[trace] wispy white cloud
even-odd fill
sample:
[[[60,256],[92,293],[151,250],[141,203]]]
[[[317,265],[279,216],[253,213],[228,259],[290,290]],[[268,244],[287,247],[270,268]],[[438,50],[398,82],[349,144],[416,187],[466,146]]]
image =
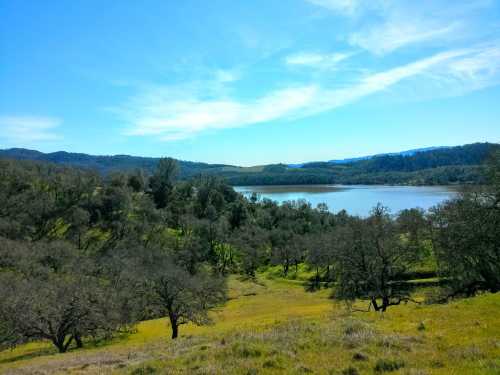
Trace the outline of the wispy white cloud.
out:
[[[348,38],[349,43],[354,46],[358,46],[375,54],[380,55],[386,54],[404,46],[448,37],[453,35],[453,33],[459,29],[459,24],[455,23],[444,25],[433,21],[415,20],[411,22],[404,20],[392,19],[380,24],[351,34]]]
[[[250,102],[243,102],[232,99],[223,98],[211,100],[201,100],[194,94],[190,97],[174,99],[170,90],[166,89],[160,91],[150,92],[142,95],[132,101],[134,110],[129,112],[128,118],[134,126],[126,133],[130,135],[144,135],[157,136],[164,140],[176,140],[189,137],[206,130],[238,127],[258,123],[265,122],[288,116],[295,110],[307,107],[315,96],[317,88],[313,86],[303,86],[278,90]]]
[[[456,60],[468,55],[471,51],[465,49],[461,50],[455,50],[439,53],[429,57],[401,66],[381,72],[366,76],[357,83],[349,87],[336,90],[324,90],[315,108],[310,109],[312,113],[316,113],[332,109],[343,106],[370,95],[381,92],[401,82],[406,79],[413,78],[436,68],[445,69],[451,63]]]
[[[191,137],[208,130],[232,128],[273,121],[300,118],[335,109],[366,97],[386,90],[404,81],[425,76],[426,85],[437,81],[442,89],[433,93],[437,96],[452,95],[459,86],[462,93],[497,83],[500,76],[500,45],[490,45],[471,48],[446,51],[380,72],[362,76],[346,87],[338,88],[326,87],[314,82],[304,85],[293,85],[287,88],[277,89],[252,100],[241,100],[225,96],[206,99],[198,92],[185,92],[181,95],[176,91],[168,87],[156,88],[142,93],[124,105],[121,113],[130,126],[126,134],[138,136],[153,136],[163,140],[177,140]]]
[[[404,47],[412,45],[434,45],[449,46],[451,41],[470,38],[479,32],[483,32],[484,27],[473,26],[474,22],[474,11],[487,9],[492,4],[491,0],[471,0],[456,2],[451,7],[449,2],[438,0],[433,1],[375,0],[370,1],[350,0],[305,0],[308,2],[324,8],[335,13],[361,22],[352,22],[350,25],[355,27],[346,31],[345,40],[354,47],[358,47],[377,55],[383,55]]]
[[[329,69],[334,68],[342,61],[352,56],[352,53],[338,53],[326,54],[306,52],[299,53],[290,55],[285,58],[285,63],[290,66],[301,66],[314,68],[321,69]]]
[[[61,139],[61,136],[54,131],[62,122],[60,119],[51,117],[29,116],[0,116],[0,130],[1,128],[0,138],[3,142],[9,145],[27,145],[39,142],[55,141]]]
[[[476,54],[475,54],[454,62],[449,67],[452,74],[454,75],[462,81],[467,81],[472,82],[480,86],[490,83],[495,85],[498,81],[498,76],[500,73],[500,42],[496,45],[494,44],[478,49]]]
[[[495,43],[472,47],[464,50],[464,54],[451,59],[445,63],[438,64],[425,70],[421,75],[417,75],[409,78],[402,84],[396,86],[391,89],[390,97],[392,101],[404,101],[413,98],[413,100],[433,100],[437,98],[462,96],[476,90],[480,90],[489,87],[500,85],[500,43],[494,44]]]

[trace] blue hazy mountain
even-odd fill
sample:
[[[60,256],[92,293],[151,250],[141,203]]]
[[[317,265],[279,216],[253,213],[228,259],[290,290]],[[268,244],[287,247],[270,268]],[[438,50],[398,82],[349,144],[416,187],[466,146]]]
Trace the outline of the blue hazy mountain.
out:
[[[371,159],[375,157],[384,156],[388,156],[386,155],[393,156],[397,155],[406,156],[411,156],[417,153],[449,148],[452,146],[438,146],[434,147],[430,147],[413,149],[399,152],[389,153],[385,153],[356,157],[341,159],[336,159],[328,160],[327,163],[342,164],[347,164],[359,161]],[[312,163],[317,163],[315,162],[309,162],[305,163],[287,164],[291,168],[300,168],[307,164]]]
[[[433,147],[419,148],[405,151],[390,153],[385,153],[366,156],[350,158],[342,159],[336,159],[330,160],[327,162],[338,164],[345,164],[363,160],[371,159],[375,157],[384,156],[394,156],[398,155],[403,156],[412,156],[420,152],[425,152],[437,150],[442,149],[447,149],[451,147],[447,146],[439,146],[437,147]]]

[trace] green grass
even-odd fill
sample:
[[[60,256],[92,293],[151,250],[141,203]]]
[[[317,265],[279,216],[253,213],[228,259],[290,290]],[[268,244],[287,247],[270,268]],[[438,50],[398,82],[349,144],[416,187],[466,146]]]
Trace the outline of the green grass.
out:
[[[230,277],[230,299],[226,305],[213,312],[214,325],[198,327],[193,325],[182,326],[179,339],[172,342],[167,321],[163,319],[142,322],[137,327],[137,332],[94,347],[74,351],[61,355],[56,353],[48,343],[34,343],[0,353],[0,373],[89,373],[144,374],[176,373],[211,374],[268,374],[272,373],[315,374],[500,374],[500,294],[487,294],[442,305],[409,304],[393,307],[384,314],[372,312],[349,312],[344,305],[329,299],[330,292],[326,288],[314,293],[306,292],[298,281],[272,278],[260,276],[257,283]],[[366,308],[366,303],[359,302],[355,307]]]
[[[316,270],[304,263],[300,263],[296,266],[294,265],[290,266],[286,277],[284,277],[283,272],[283,265],[267,266],[261,270],[260,275],[267,279],[274,279],[278,280],[282,279],[291,280],[295,280],[303,282],[306,282],[312,279],[316,276]]]

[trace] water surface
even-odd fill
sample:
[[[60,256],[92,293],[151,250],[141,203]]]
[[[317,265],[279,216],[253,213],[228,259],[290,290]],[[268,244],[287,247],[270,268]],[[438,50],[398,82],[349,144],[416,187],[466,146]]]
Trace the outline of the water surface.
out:
[[[379,202],[386,206],[394,213],[404,209],[418,207],[426,210],[431,207],[456,196],[457,188],[445,186],[397,186],[375,185],[273,185],[269,186],[238,186],[234,189],[248,197],[253,193],[257,193],[260,199],[267,198],[281,203],[285,201],[296,200],[307,200],[314,208],[320,203],[326,203],[330,211],[337,212],[344,209],[350,214],[354,215],[367,216],[372,208]]]

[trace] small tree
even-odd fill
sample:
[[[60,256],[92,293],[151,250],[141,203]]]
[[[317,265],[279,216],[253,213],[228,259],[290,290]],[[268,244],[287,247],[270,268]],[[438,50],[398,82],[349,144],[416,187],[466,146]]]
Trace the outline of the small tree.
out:
[[[151,177],[149,183],[154,200],[158,208],[165,208],[169,202],[170,195],[172,191],[174,182],[179,172],[178,162],[174,159],[170,158],[162,158],[159,162],[157,168]]]
[[[302,258],[302,242],[300,236],[296,235],[291,230],[275,229],[270,232],[269,241],[271,248],[271,261],[275,264],[280,264],[282,267],[284,277],[288,275],[289,270],[292,265],[298,265]]]
[[[230,225],[230,229],[233,230],[240,228],[245,222],[248,218],[248,211],[244,200],[242,199],[236,201],[229,205],[229,214],[228,221]]]
[[[62,277],[54,275],[47,279],[26,279],[10,273],[2,273],[0,281],[0,292],[2,299],[0,303],[0,320],[4,326],[3,345],[12,346],[34,340],[50,340],[60,353],[66,352],[74,340],[81,347],[81,336],[95,336],[111,332],[115,329],[116,320],[112,318],[111,294],[107,294],[91,278],[78,278]]]
[[[384,207],[379,205],[374,208],[370,217],[364,220],[360,219],[352,219],[349,224],[338,229],[337,236],[339,243],[339,255],[338,266],[339,280],[336,292],[337,297],[344,300],[352,301],[358,298],[366,298],[370,300],[370,305],[377,311],[385,311],[390,306],[397,305],[404,301],[410,300],[408,288],[398,281],[398,277],[415,262],[415,253],[412,248],[407,242],[402,240],[394,222]]]
[[[75,207],[72,211],[69,218],[70,228],[69,232],[70,236],[74,241],[78,249],[82,249],[83,246],[82,239],[85,233],[88,229],[90,218],[90,214],[85,210],[80,207]]]
[[[265,258],[265,248],[267,244],[265,233],[260,227],[253,225],[247,225],[232,233],[230,240],[231,245],[237,249],[239,256],[241,271],[247,276],[251,278],[255,278],[255,273],[259,266],[263,265]]]
[[[307,263],[315,269],[315,276],[313,280],[313,286],[318,287],[321,279],[320,273],[323,268],[325,275],[325,279],[330,280],[330,266],[334,263],[336,241],[330,237],[332,233],[324,232],[322,233],[317,233],[309,235],[307,256],[306,259]]]
[[[488,185],[464,193],[457,199],[448,202],[433,210],[431,217],[433,232],[433,244],[437,256],[439,270],[442,276],[447,278],[450,290],[446,293],[450,296],[462,295],[470,296],[481,290],[487,290],[493,292],[500,291],[500,151],[492,156],[487,169]]]
[[[433,243],[438,262],[439,271],[442,276],[447,278],[450,289],[448,295],[453,296],[462,295],[471,296],[480,290],[486,290],[494,292],[500,291],[500,210],[489,208],[472,196],[467,195],[460,199],[446,203],[434,210],[432,215],[433,229]]]
[[[119,308],[126,302],[122,292],[114,289],[118,284],[99,276],[92,259],[83,256],[70,244],[62,241],[29,243],[0,239],[0,257],[6,261],[0,263],[0,320],[0,344],[12,346],[33,340],[44,339],[50,340],[60,352],[65,352],[74,341],[81,348],[84,337],[107,337],[117,330],[131,322],[129,314]],[[4,258],[4,254],[12,255]]]
[[[210,309],[223,302],[226,298],[226,286],[224,278],[213,276],[202,270],[194,275],[173,263],[168,254],[156,255],[153,262],[147,270],[146,282],[153,295],[151,303],[156,307],[156,315],[161,316],[168,316],[171,326],[173,339],[178,337],[179,326],[190,322],[201,325],[211,322],[208,313]]]

